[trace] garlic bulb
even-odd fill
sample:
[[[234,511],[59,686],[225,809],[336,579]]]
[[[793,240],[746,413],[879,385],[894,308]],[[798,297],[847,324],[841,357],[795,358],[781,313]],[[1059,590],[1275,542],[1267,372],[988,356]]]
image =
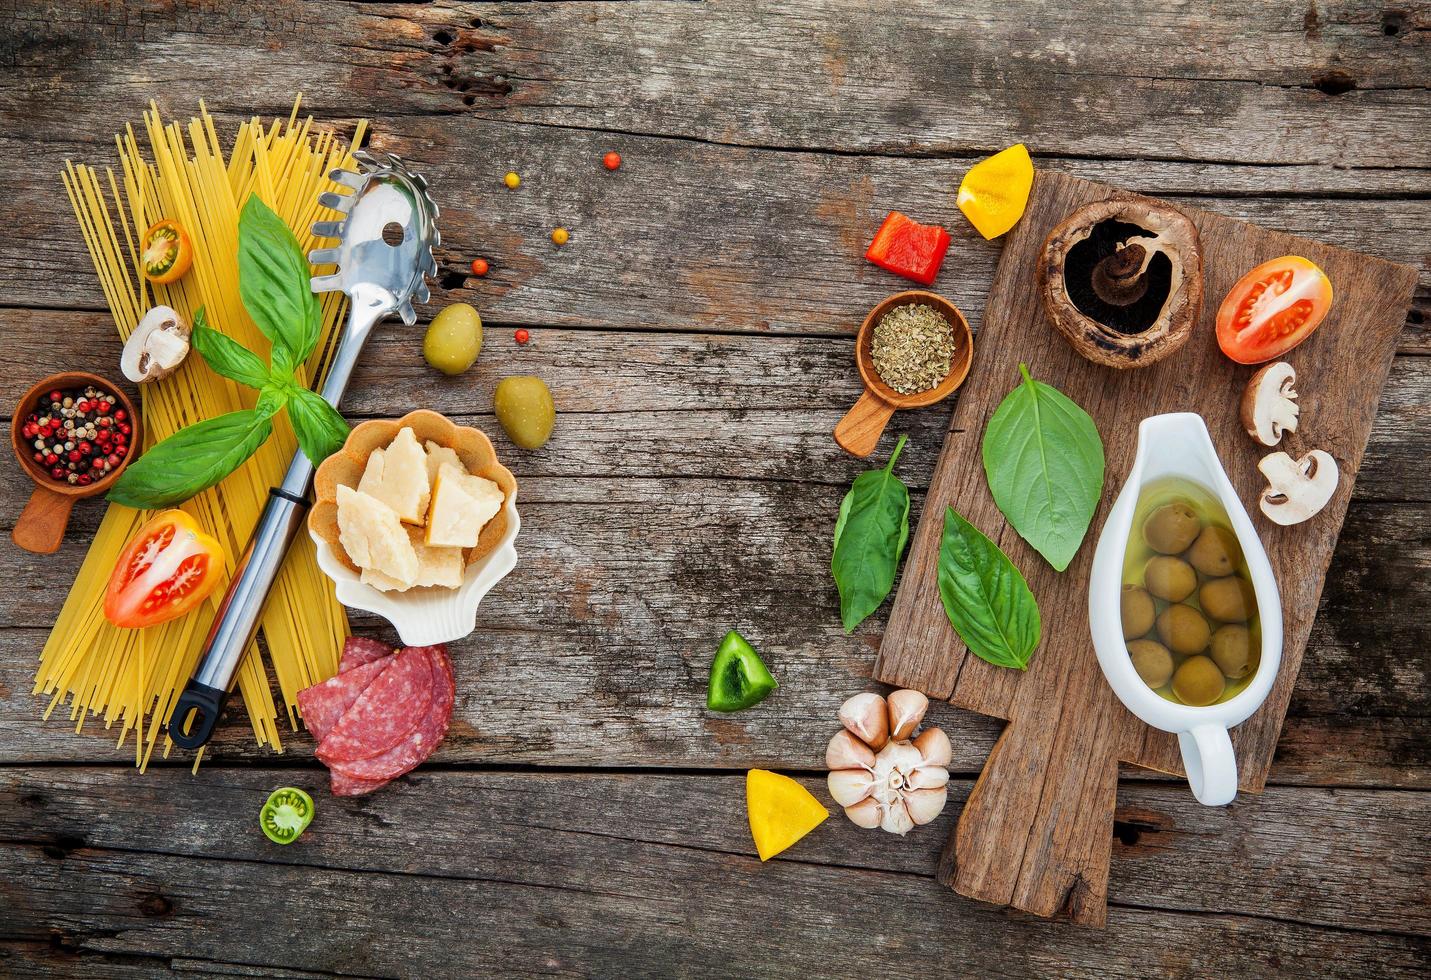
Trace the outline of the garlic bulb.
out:
[[[915,826],[931,822],[943,809],[947,801],[948,765],[953,754],[949,738],[939,728],[927,728],[916,738],[910,739],[928,709],[928,700],[920,691],[900,690],[885,698],[873,693],[857,694],[843,704],[838,714],[844,728],[828,742],[825,762],[831,771],[826,782],[831,795],[854,824],[867,829],[879,828],[902,836]]]

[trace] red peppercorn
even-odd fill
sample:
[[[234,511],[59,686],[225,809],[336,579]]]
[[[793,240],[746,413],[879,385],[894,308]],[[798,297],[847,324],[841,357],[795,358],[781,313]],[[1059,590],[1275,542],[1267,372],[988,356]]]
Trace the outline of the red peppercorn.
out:
[[[110,454],[107,458],[107,462],[110,467],[118,466],[121,461],[121,457],[117,454]]]
[[[96,409],[101,415],[108,415],[112,408],[112,404],[109,402],[102,401],[97,404]]]
[[[64,467],[60,466],[55,466],[49,471],[52,478],[56,480],[64,480],[66,476],[66,471]]]
[[[71,462],[79,462],[83,457],[83,455],[78,448],[70,451],[66,454],[66,458]]]
[[[85,455],[91,455],[94,447],[88,440],[81,440],[77,445],[78,450]]]
[[[77,479],[77,483],[80,485],[89,485],[92,481],[92,477],[88,474],[80,474]]]
[[[58,390],[54,390],[49,393],[48,397],[51,402],[58,403],[62,401],[63,397],[62,393]]]
[[[59,461],[59,456],[51,452],[43,455],[44,462],[48,465],[56,465]]]
[[[125,409],[119,409],[114,412],[114,418],[120,422],[127,420],[128,415]]]
[[[517,343],[523,345],[527,344],[530,338],[530,335],[528,330],[524,328],[520,328],[515,331],[514,336]]]
[[[622,160],[621,156],[615,152],[607,152],[603,158],[603,164],[608,171],[615,171],[621,166]]]
[[[119,426],[119,430],[123,435],[127,436],[131,434],[132,430],[130,425],[126,423],[121,423]]]
[[[35,461],[43,463],[45,458],[45,454],[40,451],[35,451],[32,455]]]
[[[471,270],[474,275],[479,276],[485,276],[489,270],[489,264],[484,258],[477,258],[471,261]]]

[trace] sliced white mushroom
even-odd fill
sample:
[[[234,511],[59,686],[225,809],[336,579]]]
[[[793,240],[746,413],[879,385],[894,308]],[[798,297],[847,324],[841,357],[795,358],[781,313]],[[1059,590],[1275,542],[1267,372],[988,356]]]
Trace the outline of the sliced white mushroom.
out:
[[[1261,495],[1260,506],[1263,513],[1275,523],[1285,526],[1297,524],[1307,520],[1323,509],[1335,492],[1339,483],[1339,471],[1334,457],[1322,450],[1312,450],[1297,460],[1284,452],[1272,453],[1262,459],[1257,466],[1269,482],[1269,487]]]
[[[157,381],[172,374],[183,362],[190,350],[190,327],[175,310],[166,306],[156,306],[148,311],[127,339],[121,357],[121,369],[126,378],[137,383]]]
[[[1296,373],[1293,367],[1285,362],[1276,362],[1260,369],[1249,381],[1241,402],[1241,419],[1247,432],[1256,442],[1269,447],[1277,445],[1285,432],[1297,431],[1299,415],[1298,396],[1294,388]]]

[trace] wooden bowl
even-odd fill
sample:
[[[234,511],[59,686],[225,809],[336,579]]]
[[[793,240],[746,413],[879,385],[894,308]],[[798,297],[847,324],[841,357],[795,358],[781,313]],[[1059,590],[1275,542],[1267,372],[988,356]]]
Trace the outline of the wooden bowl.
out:
[[[12,419],[12,447],[22,467],[36,485],[12,532],[12,539],[17,546],[34,553],[49,554],[59,549],[75,501],[106,493],[142,447],[140,415],[131,401],[119,386],[99,376],[83,372],[64,372],[47,377],[28,390],[16,405]],[[62,390],[90,386],[116,396],[116,405],[127,412],[132,430],[128,452],[118,465],[101,479],[87,486],[75,486],[54,481],[46,468],[33,460],[29,441],[21,433],[29,415],[36,410],[41,397],[56,389]]]
[[[947,398],[965,381],[972,362],[972,335],[965,316],[953,303],[936,293],[920,290],[911,290],[892,295],[872,309],[861,325],[856,341],[856,362],[866,390],[836,426],[834,436],[841,448],[858,457],[866,457],[873,452],[892,414],[897,410],[925,407]],[[871,346],[874,327],[894,307],[922,303],[932,307],[949,322],[954,331],[956,346],[949,373],[935,388],[909,395],[901,394],[884,383],[874,367]]]

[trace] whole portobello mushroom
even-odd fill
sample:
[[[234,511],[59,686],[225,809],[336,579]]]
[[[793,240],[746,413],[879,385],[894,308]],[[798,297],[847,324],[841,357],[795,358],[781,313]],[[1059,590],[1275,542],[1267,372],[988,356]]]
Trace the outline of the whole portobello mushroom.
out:
[[[1093,203],[1077,209],[1053,230],[1044,244],[1039,269],[1043,304],[1054,325],[1083,356],[1096,363],[1119,369],[1143,367],[1171,355],[1185,343],[1198,319],[1203,299],[1202,259],[1197,228],[1180,210],[1151,199],[1131,196]]]

